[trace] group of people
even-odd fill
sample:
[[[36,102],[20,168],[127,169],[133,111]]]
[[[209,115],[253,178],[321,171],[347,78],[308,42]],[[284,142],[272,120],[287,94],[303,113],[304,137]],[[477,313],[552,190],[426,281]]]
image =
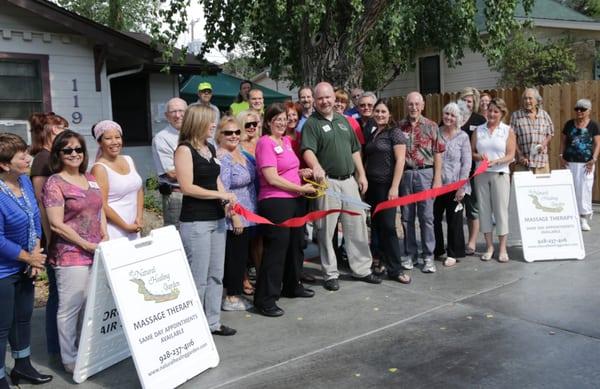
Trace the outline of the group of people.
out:
[[[484,233],[486,245],[480,256],[485,261],[494,258],[493,231],[499,238],[497,261],[509,261],[506,248],[511,170],[529,170],[535,173],[548,173],[548,145],[554,133],[552,121],[541,105],[541,98],[536,89],[524,90],[521,109],[513,113],[507,125],[508,111],[504,101],[468,87],[462,91],[458,101],[445,105],[440,126],[423,116],[424,98],[417,92],[410,92],[405,99],[406,116],[396,123],[386,100],[357,88],[348,93],[325,82],[299,89],[298,102],[274,103],[265,108],[262,92],[245,81],[240,87],[240,94],[226,115],[210,104],[211,84],[199,84],[199,102],[189,105],[178,97],[166,103],[167,127],[154,136],[152,147],[163,203],[164,224],[178,227],[194,279],[212,334],[229,336],[237,331],[221,323],[220,312],[254,309],[262,315],[275,318],[284,314],[279,298],[310,298],[316,293],[303,285],[312,278],[303,271],[306,228],[256,224],[238,214],[236,204],[277,224],[313,210],[340,209],[347,212],[329,214],[313,223],[319,250],[325,288],[334,292],[340,288],[338,258],[342,243],[353,279],[378,285],[384,276],[406,285],[412,281],[408,271],[421,261],[423,273],[435,273],[437,260],[454,267],[461,258],[475,254],[478,232]],[[121,237],[138,238],[143,226],[143,185],[132,158],[122,154],[124,129],[117,123],[106,119],[93,125],[92,135],[100,148],[88,173],[89,154],[83,135],[68,129],[68,121],[54,113],[34,114],[31,118],[32,146],[14,134],[0,133],[0,287],[1,298],[0,351],[3,357],[8,339],[16,363],[10,374],[14,384],[23,379],[39,384],[53,379],[31,366],[29,346],[34,285],[33,280],[40,271],[47,270],[50,288],[46,312],[46,339],[49,353],[58,355],[66,371],[72,372],[76,362],[79,330],[94,253],[100,242]],[[589,230],[594,169],[600,150],[599,125],[590,119],[591,101],[582,98],[575,104],[575,117],[563,127],[560,155],[562,166],[572,170],[582,229]],[[488,169],[454,192],[373,214],[377,204],[468,178],[482,160],[487,161]],[[256,267],[256,286],[249,282],[248,263]],[[0,388],[8,387],[3,363],[0,372]],[[463,208],[467,217],[468,237],[463,232]],[[441,226],[444,216],[447,223],[447,239]],[[339,226],[343,230],[343,243],[337,240]],[[419,224],[420,248],[417,242],[416,220]],[[334,197],[323,193],[325,188],[336,193]],[[361,198],[370,205],[368,213]],[[252,303],[243,295],[253,295]]]

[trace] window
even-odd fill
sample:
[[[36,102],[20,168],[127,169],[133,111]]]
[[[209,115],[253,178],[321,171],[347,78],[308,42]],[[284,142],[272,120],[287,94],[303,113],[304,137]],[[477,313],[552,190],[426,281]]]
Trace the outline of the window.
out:
[[[48,56],[0,53],[0,119],[26,120],[34,112],[51,111],[48,66]]]
[[[434,56],[422,57],[419,60],[419,79],[420,91],[422,95],[440,93],[440,58],[439,54]]]

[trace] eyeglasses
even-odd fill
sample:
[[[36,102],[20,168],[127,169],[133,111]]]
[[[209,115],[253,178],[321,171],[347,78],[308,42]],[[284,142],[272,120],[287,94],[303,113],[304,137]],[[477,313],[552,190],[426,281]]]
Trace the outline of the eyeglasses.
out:
[[[587,108],[580,107],[576,107],[573,109],[577,112],[583,112],[587,111]]]
[[[357,99],[362,95],[360,94],[356,94],[358,95],[353,95],[352,97],[353,99]]]
[[[173,114],[185,114],[185,110],[171,110],[173,111],[168,111],[167,113],[172,115]]]
[[[212,90],[210,89],[203,89],[205,90],[200,90],[199,93],[206,94],[212,94]]]
[[[258,126],[258,122],[254,121],[253,122],[249,122],[245,123],[244,127],[247,129],[252,127],[256,127]]]
[[[70,155],[74,152],[73,151],[78,154],[82,154],[84,153],[84,149],[83,147],[71,148],[67,147],[60,150],[64,155]]]
[[[362,108],[371,108],[375,105],[373,104],[361,103],[363,104],[359,104],[359,107]]]
[[[226,130],[222,131],[222,134],[225,136],[229,136],[234,135],[234,134],[238,136],[241,135],[241,130],[239,129],[235,130]]]

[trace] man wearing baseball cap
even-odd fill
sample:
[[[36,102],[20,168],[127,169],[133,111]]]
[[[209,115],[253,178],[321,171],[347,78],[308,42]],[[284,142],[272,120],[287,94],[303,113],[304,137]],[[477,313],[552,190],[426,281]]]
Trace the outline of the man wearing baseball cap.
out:
[[[211,83],[207,82],[200,82],[198,86],[198,101],[190,105],[203,105],[207,106],[211,108],[215,111],[215,123],[218,124],[220,120],[220,113],[219,109],[215,105],[211,104],[211,100],[213,95],[213,89]]]

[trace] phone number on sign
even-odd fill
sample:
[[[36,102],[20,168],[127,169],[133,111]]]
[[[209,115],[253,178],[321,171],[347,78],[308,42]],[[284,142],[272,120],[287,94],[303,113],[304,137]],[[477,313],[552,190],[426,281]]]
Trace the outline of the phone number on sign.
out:
[[[179,356],[186,351],[194,346],[194,342],[195,341],[191,340],[190,341],[180,346],[171,349],[159,356],[159,360],[161,364],[169,360],[170,358]]]

